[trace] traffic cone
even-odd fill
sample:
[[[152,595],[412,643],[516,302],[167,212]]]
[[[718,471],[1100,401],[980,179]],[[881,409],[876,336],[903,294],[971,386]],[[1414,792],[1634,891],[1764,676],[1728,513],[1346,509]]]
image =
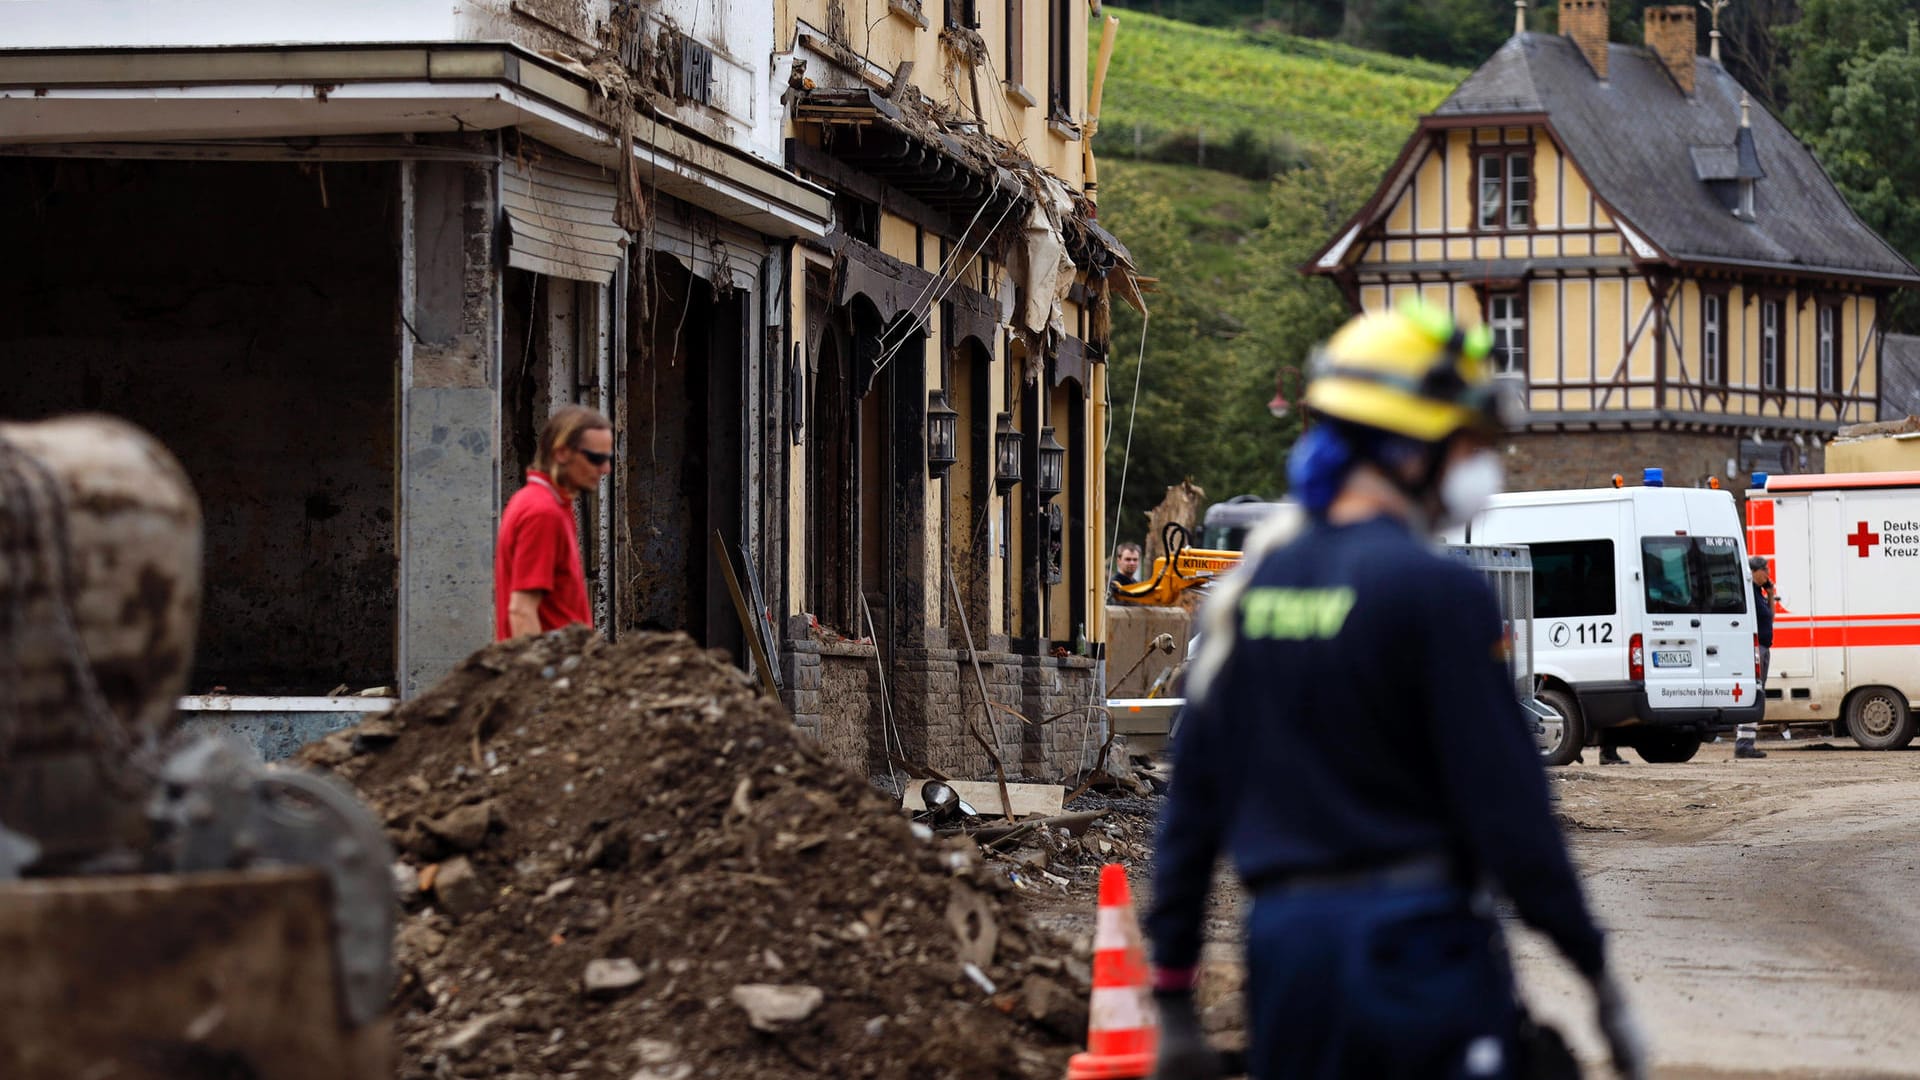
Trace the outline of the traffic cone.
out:
[[[1133,1080],[1148,1077],[1153,1070],[1159,1034],[1141,932],[1132,905],[1128,880],[1123,865],[1110,863],[1102,868],[1094,948],[1088,1051],[1075,1055],[1069,1063],[1068,1080]]]

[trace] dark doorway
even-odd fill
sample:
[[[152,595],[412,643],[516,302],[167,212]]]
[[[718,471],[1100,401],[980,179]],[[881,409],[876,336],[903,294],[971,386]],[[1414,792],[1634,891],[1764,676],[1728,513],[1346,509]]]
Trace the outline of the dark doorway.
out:
[[[628,593],[622,605],[629,626],[646,629],[684,629],[707,647],[724,649],[743,659],[744,639],[713,541],[717,531],[738,574],[744,509],[743,392],[748,326],[747,294],[718,290],[670,256],[657,253],[649,263],[647,319],[636,337],[627,378],[629,459],[625,464],[626,505],[621,583]]]

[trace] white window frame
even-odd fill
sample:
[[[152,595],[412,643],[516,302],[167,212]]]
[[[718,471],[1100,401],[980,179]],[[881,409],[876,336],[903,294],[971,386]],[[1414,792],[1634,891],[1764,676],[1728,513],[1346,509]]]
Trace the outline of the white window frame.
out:
[[[1532,192],[1531,153],[1517,152],[1507,154],[1505,166],[1505,224],[1507,229],[1525,229],[1531,227],[1531,196]],[[1525,175],[1516,175],[1516,166],[1525,166]]]
[[[1702,374],[1703,382],[1709,386],[1720,386],[1723,378],[1722,365],[1722,349],[1723,319],[1722,298],[1717,294],[1705,294],[1703,298],[1702,324],[1703,332],[1703,349]]]
[[[1818,305],[1817,310],[1817,374],[1819,393],[1829,395],[1836,392],[1838,368],[1837,359],[1837,309],[1829,305]]]
[[[1762,300],[1761,313],[1762,346],[1761,367],[1761,388],[1765,390],[1781,389],[1780,370],[1780,302],[1776,300]]]
[[[1527,375],[1525,306],[1522,294],[1516,293],[1495,293],[1488,297],[1488,325],[1494,336],[1492,355],[1495,373]]]
[[[1503,155],[1487,152],[1478,157],[1476,218],[1479,230],[1499,230],[1502,219],[1502,202],[1504,195]]]

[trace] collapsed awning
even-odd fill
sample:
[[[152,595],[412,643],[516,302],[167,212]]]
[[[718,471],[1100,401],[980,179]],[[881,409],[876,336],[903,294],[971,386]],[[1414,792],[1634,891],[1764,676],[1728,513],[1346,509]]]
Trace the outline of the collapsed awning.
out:
[[[529,162],[512,159],[503,162],[501,196],[508,234],[507,265],[550,276],[609,285],[623,259],[627,233],[614,222],[616,191],[612,174],[586,164],[555,158]]]
[[[794,119],[824,125],[824,148],[829,154],[936,209],[959,216],[961,222],[976,217],[1019,221],[1018,204],[1028,201],[1028,190],[1010,171],[989,160],[983,145],[975,146],[903,111],[900,105],[864,87],[814,89],[799,95],[794,104]]]

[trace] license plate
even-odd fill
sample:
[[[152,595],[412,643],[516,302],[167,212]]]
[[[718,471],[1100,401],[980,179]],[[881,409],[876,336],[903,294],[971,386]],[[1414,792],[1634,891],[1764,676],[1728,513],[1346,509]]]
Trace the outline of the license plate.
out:
[[[1691,667],[1693,663],[1691,650],[1667,650],[1653,652],[1653,662],[1655,667]]]

